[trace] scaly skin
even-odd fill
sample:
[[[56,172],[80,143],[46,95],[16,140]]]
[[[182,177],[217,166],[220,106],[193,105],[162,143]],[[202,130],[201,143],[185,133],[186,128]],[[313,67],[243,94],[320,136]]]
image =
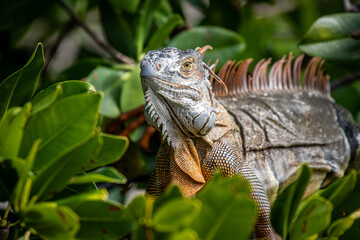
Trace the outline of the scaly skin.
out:
[[[329,95],[327,77],[321,69],[322,61],[318,58],[312,58],[304,74],[305,79],[301,79],[301,67],[302,57],[297,58],[292,69],[292,54],[287,61],[283,58],[274,64],[267,77],[267,67],[270,61],[262,61],[255,67],[252,78],[248,78],[247,67],[249,60],[240,65],[229,63],[218,72],[229,88],[229,93],[215,84],[213,90],[209,78],[209,72],[216,77],[202,61],[202,51],[188,50],[182,51],[175,48],[166,48],[160,51],[150,51],[141,62],[141,76],[143,89],[145,96],[145,115],[147,122],[161,132],[163,139],[157,158],[155,169],[150,179],[147,190],[151,195],[160,195],[170,183],[178,184],[185,197],[190,197],[196,194],[211,177],[214,171],[220,170],[226,176],[240,175],[249,181],[251,188],[250,195],[257,204],[259,214],[255,228],[256,237],[266,239],[280,239],[271,226],[269,218],[270,204],[279,192],[293,180],[300,165],[305,162],[313,169],[313,175],[306,194],[310,194],[320,187],[343,175],[348,166],[360,170],[360,128],[344,109],[334,103]]]
[[[250,167],[246,163],[235,145],[232,123],[225,109],[214,99],[207,73],[203,68],[201,55],[193,50],[181,51],[174,48],[168,48],[161,51],[150,51],[141,62],[141,75],[146,104],[145,112],[148,123],[163,133],[164,140],[157,156],[156,168],[150,179],[147,191],[154,195],[160,195],[170,183],[177,183],[186,197],[192,196],[201,189],[214,171],[220,169],[226,176],[240,175],[249,180],[251,187],[251,196],[257,204],[259,214],[255,230],[257,238],[280,239],[272,228],[269,219],[270,206],[263,187]],[[189,62],[191,69],[187,72],[186,66]]]

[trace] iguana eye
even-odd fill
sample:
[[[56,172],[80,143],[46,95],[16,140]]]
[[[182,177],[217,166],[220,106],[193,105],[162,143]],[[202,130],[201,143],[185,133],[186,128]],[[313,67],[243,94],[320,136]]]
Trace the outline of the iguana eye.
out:
[[[190,69],[190,68],[192,64],[190,61],[185,62],[183,63],[183,67],[186,69]]]
[[[194,61],[191,57],[190,59],[186,59],[186,60],[182,62],[180,70],[180,74],[184,77],[189,77],[194,73],[195,67]]]

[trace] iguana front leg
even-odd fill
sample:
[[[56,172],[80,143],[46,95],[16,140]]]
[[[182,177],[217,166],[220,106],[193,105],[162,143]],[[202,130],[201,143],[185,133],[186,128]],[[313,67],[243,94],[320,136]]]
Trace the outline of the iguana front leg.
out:
[[[255,233],[257,238],[270,239],[281,239],[281,237],[275,233],[270,222],[270,205],[264,189],[254,172],[243,159],[236,147],[234,143],[235,142],[230,133],[230,136],[225,137],[214,143],[214,147],[205,160],[202,167],[204,175],[206,179],[216,170],[220,170],[224,175],[228,176],[241,175],[245,179],[249,181],[251,188],[250,195],[257,205],[258,212],[258,216],[255,228]]]

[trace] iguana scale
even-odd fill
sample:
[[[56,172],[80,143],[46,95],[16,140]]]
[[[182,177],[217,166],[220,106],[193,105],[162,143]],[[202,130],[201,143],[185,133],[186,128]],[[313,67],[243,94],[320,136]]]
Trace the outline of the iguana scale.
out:
[[[329,94],[328,79],[321,68],[323,61],[316,57],[310,60],[302,78],[301,71],[302,55],[294,60],[291,54],[274,63],[268,72],[269,61],[262,60],[255,67],[251,77],[247,70],[251,60],[246,60],[241,63],[227,62],[216,77],[212,70],[201,60],[208,47],[195,50],[189,49],[184,51],[171,47],[158,51],[149,51],[141,62],[141,77],[145,100],[145,115],[147,122],[161,132],[163,140],[157,156],[155,169],[151,176],[147,190],[150,194],[160,195],[170,183],[178,184],[184,195],[190,197],[200,190],[217,169],[227,176],[240,175],[249,181],[252,189],[250,195],[257,204],[259,214],[255,228],[256,238],[280,239],[272,228],[269,220],[270,204],[281,190],[293,180],[300,165],[305,162],[313,169],[313,176],[307,192],[312,192],[336,178],[340,178],[349,167],[360,169],[360,129],[347,111],[335,103]],[[223,79],[228,89],[224,88],[219,82],[212,83],[213,77]]]

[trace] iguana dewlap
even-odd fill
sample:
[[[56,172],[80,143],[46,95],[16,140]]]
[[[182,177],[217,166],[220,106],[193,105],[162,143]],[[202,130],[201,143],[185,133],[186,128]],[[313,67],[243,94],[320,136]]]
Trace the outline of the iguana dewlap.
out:
[[[249,181],[252,189],[250,194],[258,206],[259,214],[255,231],[258,238],[278,239],[269,222],[270,204],[281,190],[293,180],[301,163],[306,162],[313,170],[313,177],[308,192],[312,192],[328,182],[343,175],[348,166],[360,169],[360,128],[354,122],[348,112],[334,102],[329,95],[328,78],[321,69],[322,61],[318,58],[313,58],[309,63],[302,79],[301,74],[302,57],[297,58],[293,63],[292,55],[273,64],[269,72],[267,70],[270,61],[261,61],[255,66],[252,77],[248,76],[247,68],[251,60],[247,60],[242,63],[227,62],[218,74],[228,87],[228,92],[217,82],[212,86],[210,76],[217,77],[202,60],[203,49],[182,51],[176,48],[166,48],[160,51],[149,51],[141,62],[141,76],[143,89],[145,96],[145,114],[147,122],[162,133],[163,141],[157,157],[156,166],[149,182],[147,190],[150,194],[160,195],[170,183],[177,183],[185,196],[192,196],[203,187],[214,171],[219,170],[226,176],[241,175]]]

